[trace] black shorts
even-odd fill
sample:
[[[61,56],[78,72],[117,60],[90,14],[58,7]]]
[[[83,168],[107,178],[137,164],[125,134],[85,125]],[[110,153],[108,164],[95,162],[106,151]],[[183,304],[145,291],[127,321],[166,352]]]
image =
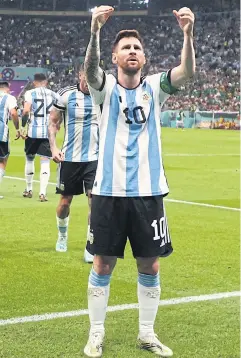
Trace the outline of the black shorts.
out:
[[[25,141],[25,151],[26,155],[36,155],[36,154],[41,156],[50,158],[52,157],[52,153],[51,153],[49,141],[48,139],[44,139],[34,138],[27,137],[27,138]]]
[[[85,190],[86,194],[88,190],[92,190],[93,185],[96,173],[97,165],[97,161],[93,161],[89,162],[63,162],[59,164],[58,171],[58,177],[56,191],[57,194],[68,195],[79,195],[84,193]]]
[[[0,141],[0,158],[5,158],[9,156],[10,152],[9,146],[9,142],[7,141],[8,142],[4,142]]]
[[[163,202],[163,196],[143,197],[110,197],[93,195],[92,199],[91,222],[91,229],[93,233],[93,243],[91,247],[92,254],[111,256],[123,257],[127,238],[129,239],[134,257],[155,257],[159,256],[164,257],[169,255],[173,251]]]

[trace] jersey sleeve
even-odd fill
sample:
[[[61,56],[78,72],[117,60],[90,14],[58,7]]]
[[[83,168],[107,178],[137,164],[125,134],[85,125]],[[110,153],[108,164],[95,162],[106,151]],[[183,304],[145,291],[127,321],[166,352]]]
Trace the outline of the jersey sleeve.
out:
[[[150,83],[153,89],[158,92],[159,98],[159,102],[162,106],[169,96],[177,92],[179,90],[174,87],[171,84],[170,76],[171,70],[170,70],[166,72],[163,72],[149,76],[148,75],[148,80]]]
[[[106,96],[107,90],[112,82],[114,77],[113,75],[107,75],[104,71],[103,81],[101,87],[99,90],[97,90],[92,87],[88,84],[88,87],[93,101],[95,105],[99,105],[103,104],[104,101]]]
[[[171,95],[177,92],[178,90],[178,89],[172,86],[171,83],[171,78],[170,73],[171,75],[171,70],[170,70],[166,72],[162,72],[160,75],[160,85],[161,91],[170,95]]]
[[[25,103],[26,102],[33,104],[32,103],[32,98],[31,91],[27,91],[24,96]]]
[[[61,111],[65,111],[66,107],[65,99],[64,95],[62,95],[58,92],[59,93],[55,93],[55,98],[53,106],[58,110]]]
[[[15,97],[11,95],[11,96],[8,97],[8,102],[9,110],[16,109],[18,108],[17,101]]]

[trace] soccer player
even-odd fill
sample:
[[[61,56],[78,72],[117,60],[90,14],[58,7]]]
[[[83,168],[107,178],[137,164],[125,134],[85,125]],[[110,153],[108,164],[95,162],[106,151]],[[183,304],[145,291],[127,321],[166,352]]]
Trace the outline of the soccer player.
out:
[[[177,128],[182,128],[184,131],[184,121],[185,115],[183,111],[184,110],[180,110],[178,115],[176,119],[176,128],[179,129]]]
[[[56,193],[60,194],[60,200],[56,212],[58,232],[58,239],[56,245],[56,251],[67,252],[68,230],[70,207],[74,195],[79,195],[84,193],[84,188],[88,197],[89,207],[89,212],[87,238],[87,247],[85,251],[84,258],[86,262],[93,262],[93,256],[88,252],[91,240],[90,225],[91,193],[96,172],[98,155],[98,124],[97,117],[100,112],[98,107],[94,106],[88,89],[83,70],[80,65],[79,73],[79,83],[73,86],[69,86],[62,89],[58,92],[58,98],[51,112],[49,127],[49,136],[53,159],[55,162],[59,163],[57,189]],[[61,150],[56,146],[56,135],[63,119],[64,116],[65,133],[63,146]]]
[[[101,357],[104,334],[104,324],[109,295],[111,275],[118,257],[123,257],[125,245],[128,237],[137,263],[138,275],[139,326],[138,342],[140,347],[163,357],[173,356],[172,350],[162,344],[154,332],[154,324],[160,299],[159,256],[167,256],[172,252],[172,248],[162,199],[169,191],[162,160],[160,133],[160,109],[167,97],[195,73],[195,58],[193,42],[194,15],[188,7],[173,12],[184,34],[184,40],[180,65],[168,71],[145,77],[141,77],[141,71],[146,61],[141,37],[136,30],[124,30],[118,33],[113,45],[112,62],[117,65],[117,79],[112,75],[106,75],[99,66],[100,56],[100,29],[112,13],[114,8],[107,6],[100,6],[92,13],[91,34],[85,60],[85,67],[87,82],[95,104],[102,106],[102,113],[99,122],[100,137],[98,167],[92,193],[92,203],[91,226],[93,230],[93,242],[94,264],[89,276],[88,291],[88,302],[90,322],[89,340],[83,351],[89,357]]]
[[[25,168],[26,188],[23,193],[23,197],[28,198],[32,198],[33,192],[33,180],[35,168],[34,163],[35,156],[36,154],[40,156],[40,185],[39,198],[41,202],[47,201],[46,192],[50,175],[50,164],[51,152],[48,137],[48,124],[50,111],[57,95],[51,90],[46,87],[48,83],[45,74],[41,73],[34,74],[34,89],[26,91],[23,111],[22,124],[23,129],[28,123],[27,136],[24,137],[25,141],[25,151],[26,157]]]
[[[20,138],[19,123],[17,108],[17,102],[15,97],[10,94],[10,88],[8,82],[0,82],[0,185],[5,174],[5,170],[10,152],[9,145],[9,130],[8,123],[9,119],[12,119],[15,127],[17,131],[16,135],[16,139]],[[0,196],[0,199],[3,199],[3,196]]]

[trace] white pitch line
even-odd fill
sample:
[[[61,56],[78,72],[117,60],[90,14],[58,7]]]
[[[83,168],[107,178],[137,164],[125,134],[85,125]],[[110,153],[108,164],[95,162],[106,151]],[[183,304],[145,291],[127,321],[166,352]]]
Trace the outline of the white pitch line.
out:
[[[59,318],[75,317],[88,315],[88,309],[82,309],[80,310],[63,312],[49,313],[44,314],[40,315],[36,315],[21,317],[12,318],[8,319],[0,320],[0,326],[12,325],[13,324],[32,322],[36,322],[56,319]],[[241,297],[241,291],[235,291],[233,292],[228,292],[211,294],[207,295],[193,296],[169,299],[160,301],[159,306],[163,306],[183,304],[197,302],[216,300],[235,297]],[[114,312],[128,310],[137,309],[139,304],[124,304],[122,305],[111,306],[107,308],[107,312]]]
[[[202,203],[187,201],[172,199],[165,198],[164,200],[168,202],[180,203],[183,204],[199,206],[204,207],[214,208],[227,210],[236,211],[240,212],[241,210],[240,208],[236,208],[224,206],[220,206],[206,203]],[[5,178],[13,180],[25,181],[25,179],[24,178],[8,176],[5,176]],[[51,185],[57,186],[56,185],[56,183],[50,182],[48,183]],[[33,182],[38,183],[39,183],[39,180],[33,180]]]
[[[5,176],[3,177],[11,180],[25,181],[25,178],[17,177],[9,176]],[[47,184],[56,186],[56,183],[50,182]],[[40,182],[39,180],[33,180],[33,182],[37,183],[41,183]]]
[[[193,202],[185,201],[181,200],[169,199],[164,199],[169,202],[185,204],[190,205],[194,205],[199,206],[212,208],[223,209],[234,211],[236,211],[240,212],[241,210],[240,208],[236,208],[223,206],[216,205],[203,203]]]
[[[197,153],[163,153],[164,156],[184,157],[207,157],[224,156],[238,157],[241,155],[238,153],[218,153],[214,154],[208,153],[209,154]]]

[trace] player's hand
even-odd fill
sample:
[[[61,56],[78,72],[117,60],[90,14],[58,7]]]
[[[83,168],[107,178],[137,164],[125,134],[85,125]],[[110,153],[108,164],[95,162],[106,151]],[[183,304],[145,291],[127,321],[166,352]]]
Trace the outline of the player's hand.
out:
[[[189,35],[193,34],[193,30],[195,18],[194,14],[189,8],[185,7],[184,7],[179,10],[180,11],[173,10],[173,13],[177,20],[181,29],[182,29],[185,34]]]
[[[114,10],[114,8],[110,6],[99,6],[93,11],[91,25],[91,32],[94,33],[98,32],[101,28],[106,22]]]
[[[26,140],[27,138],[27,130],[25,128],[21,128],[20,135],[23,140]]]
[[[15,140],[18,140],[19,139],[21,135],[20,130],[16,130],[16,133]]]
[[[64,155],[62,151],[57,148],[55,148],[52,152],[52,158],[55,163],[59,163],[63,161],[64,159]]]

